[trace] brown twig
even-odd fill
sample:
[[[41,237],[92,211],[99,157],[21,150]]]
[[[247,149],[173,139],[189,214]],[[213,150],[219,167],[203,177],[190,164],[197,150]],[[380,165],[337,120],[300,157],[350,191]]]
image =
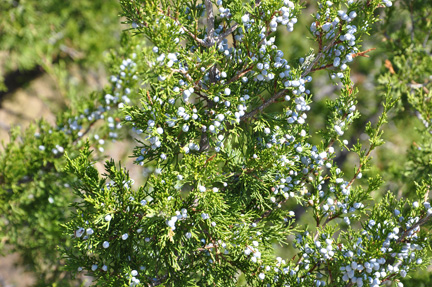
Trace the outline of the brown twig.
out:
[[[208,31],[207,39],[207,43],[209,46],[213,46],[215,42],[214,35],[214,20],[213,5],[211,1],[212,0],[205,0],[205,7],[207,15],[207,33]]]
[[[368,49],[362,52],[360,52],[353,54],[352,55],[353,58],[360,57],[358,56],[369,58],[369,55],[366,55],[367,53],[371,51],[376,50],[376,48],[372,48]]]
[[[371,48],[365,51],[353,54],[350,55],[354,58],[359,57],[361,57],[359,56],[368,58],[369,56],[365,54],[367,53],[376,49],[377,48]],[[325,69],[332,67],[333,67],[333,63],[323,66],[312,69],[312,72]]]
[[[432,216],[432,214],[430,214],[421,219],[416,223],[412,226],[403,232],[401,236],[398,238],[396,242],[399,243],[400,243],[408,236],[409,236],[412,231],[418,227],[422,226],[423,225],[428,222],[428,221]]]
[[[282,89],[267,100],[260,106],[258,107],[254,110],[248,113],[241,118],[242,121],[245,121],[256,116],[259,112],[260,113],[267,107],[278,99],[286,95],[290,90],[286,89]],[[324,50],[320,53],[317,56],[301,75],[302,78],[309,74],[312,70],[315,65],[317,64],[324,55],[335,43],[339,35],[339,33],[337,33]]]
[[[253,69],[254,65],[252,65],[248,67],[244,70],[239,72],[233,77],[229,80],[228,81],[226,84],[227,85],[231,84],[231,83],[236,81],[244,75]]]

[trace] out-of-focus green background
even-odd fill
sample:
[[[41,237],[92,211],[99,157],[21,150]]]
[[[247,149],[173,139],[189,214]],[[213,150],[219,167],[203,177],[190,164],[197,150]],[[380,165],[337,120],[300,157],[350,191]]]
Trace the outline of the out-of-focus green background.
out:
[[[0,140],[7,140],[9,129],[16,125],[26,126],[35,119],[43,117],[54,123],[54,114],[67,108],[69,103],[94,90],[101,90],[107,82],[107,74],[104,59],[108,50],[119,46],[121,30],[120,6],[117,0],[76,0],[72,1],[56,0],[2,0],[0,4]],[[415,63],[418,58],[431,64],[431,39],[430,41],[432,1],[408,0],[397,0],[391,9],[379,11],[383,20],[375,25],[371,36],[367,37],[362,50],[377,48],[369,53],[369,58],[357,57],[351,67],[353,80],[359,90],[359,109],[363,116],[346,136],[351,146],[358,138],[365,140],[364,128],[367,121],[375,122],[379,116],[382,95],[386,90],[386,76],[401,76],[401,85],[408,81],[422,84],[432,75],[431,68],[424,68],[425,63]],[[370,173],[381,173],[386,181],[381,191],[390,190],[399,196],[411,196],[414,184],[412,174],[408,170],[407,153],[422,141],[422,135],[418,130],[422,125],[408,99],[408,95],[415,92],[394,86],[394,79],[392,92],[400,94],[401,100],[397,108],[392,112],[384,134],[387,143],[373,153],[375,170]],[[304,35],[309,35],[308,28],[312,20],[310,16],[316,5],[315,1],[305,1],[306,7],[293,32],[278,31],[276,41],[288,60],[293,61],[305,55],[314,43]],[[325,99],[337,97],[338,86],[332,84],[326,71],[319,71],[314,74],[311,89],[314,99],[308,118],[314,127],[323,126],[326,118]],[[31,273],[32,268],[16,254],[0,257],[0,286],[32,286],[37,275]],[[348,176],[354,172],[351,168],[358,158],[343,151],[336,160]],[[430,272],[417,273],[414,279],[407,280],[405,286],[429,286]],[[116,154],[108,149],[108,156],[119,157],[118,149]],[[420,179],[422,171],[416,171]],[[290,250],[281,250],[282,255]],[[7,253],[7,245],[2,253]]]

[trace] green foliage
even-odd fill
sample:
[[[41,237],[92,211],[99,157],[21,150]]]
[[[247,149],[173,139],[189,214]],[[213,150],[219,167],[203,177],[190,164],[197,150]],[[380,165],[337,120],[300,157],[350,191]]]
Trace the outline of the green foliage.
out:
[[[379,79],[383,96],[377,97],[381,111],[375,120],[368,120],[362,127],[354,126],[362,119],[361,92],[354,84],[349,63],[369,52],[361,50],[361,40],[374,30],[383,1],[318,1],[310,25],[310,47],[300,53],[303,57],[293,59],[291,53],[285,54],[275,43],[282,34],[280,25],[292,32],[298,17],[304,17],[306,7],[298,1],[192,1],[186,0],[122,1],[123,15],[131,28],[122,38],[122,46],[109,57],[111,86],[86,98],[73,98],[69,112],[59,115],[57,125],[52,127],[43,122],[21,133],[17,130],[1,156],[2,238],[29,257],[38,269],[36,258],[43,256],[51,266],[60,266],[52,257],[43,255],[54,245],[59,245],[69,275],[90,274],[96,286],[377,286],[392,282],[400,287],[403,281],[430,264],[430,242],[427,238],[432,209],[428,200],[431,183],[430,82],[422,77],[429,72],[430,48],[425,31],[414,29],[411,34],[392,28],[392,9],[382,26],[386,30],[392,58]],[[376,168],[371,156],[385,147],[386,124],[392,120],[391,109],[402,115],[413,107],[423,122],[422,141],[408,151],[406,164],[396,172],[396,180],[405,180],[409,191],[404,199],[383,187],[387,179]],[[136,141],[136,147],[130,152],[137,166],[153,167],[153,172],[138,180],[144,184],[136,186],[128,171],[113,160],[106,160],[102,176],[95,167],[103,153],[99,139],[122,139],[127,130]],[[325,81],[336,87],[334,96],[325,99],[325,105],[309,117],[318,100],[310,91],[312,79],[322,69],[329,74]],[[405,1],[412,17],[427,26],[428,4],[413,12],[419,1]],[[51,281],[41,278],[41,283],[72,284],[68,277],[62,282],[53,274]],[[346,168],[339,162],[342,153],[353,154],[355,161],[345,160]],[[399,52],[408,45],[413,46],[413,53]],[[366,136],[351,134],[353,126]],[[24,248],[30,247],[38,249],[36,254]]]
[[[393,9],[381,28],[386,30],[386,49],[391,51],[385,65],[387,71],[380,76],[379,82],[391,86],[391,93],[402,98],[398,106],[399,110],[406,110],[407,118],[415,116],[423,123],[417,130],[420,140],[413,142],[408,152],[406,165],[399,168],[399,176],[407,183],[407,191],[415,189],[414,182],[420,182],[424,180],[430,184],[430,179],[432,175],[431,157],[432,123],[432,106],[431,95],[432,82],[430,78],[432,65],[431,48],[431,40],[429,34],[431,22],[428,16],[432,11],[432,4],[421,1],[400,1],[401,6],[406,9],[402,11],[403,18],[408,25],[401,29],[397,21],[400,17]]]
[[[63,81],[68,80],[67,75],[63,75],[65,68],[76,62],[83,69],[94,67],[103,60],[103,52],[112,47],[118,42],[119,28],[119,21],[117,17],[119,6],[118,1],[92,0],[64,1],[53,0],[35,1],[22,1],[6,0],[0,3],[0,50],[2,51],[0,80],[1,86],[5,76],[16,70],[23,72],[41,67],[47,72],[58,79],[60,86]],[[6,90],[5,86],[0,90]]]
[[[97,92],[71,102],[69,109],[58,116],[56,125],[52,125],[42,120],[35,123],[22,132],[18,127],[12,130],[10,141],[3,145],[4,150],[0,155],[0,210],[2,215],[0,223],[0,235],[2,244],[8,244],[8,252],[18,252],[22,257],[25,264],[38,274],[37,286],[50,286],[55,283],[65,286],[74,282],[69,275],[65,276],[61,267],[64,263],[58,250],[59,242],[64,242],[64,247],[70,246],[70,240],[62,235],[61,226],[71,214],[70,204],[78,198],[70,190],[72,183],[78,179],[72,174],[64,172],[65,159],[64,154],[75,157],[79,154],[79,149],[89,140],[92,148],[97,149],[100,159],[104,150],[104,141],[124,137],[125,132],[121,131],[121,125],[117,124],[114,119],[125,116],[118,108],[124,105],[124,99],[115,96],[107,97],[105,93]],[[128,46],[134,42],[124,35],[123,40],[128,44],[111,53],[109,64],[114,75],[121,77],[119,67],[123,60],[137,56],[136,52],[140,50],[139,46]],[[139,85],[137,80],[133,79],[139,71],[132,69],[123,79],[131,89]],[[112,93],[124,92],[125,88],[114,83],[106,90]],[[132,94],[126,100],[138,102]],[[107,119],[106,123],[101,125],[101,119]]]

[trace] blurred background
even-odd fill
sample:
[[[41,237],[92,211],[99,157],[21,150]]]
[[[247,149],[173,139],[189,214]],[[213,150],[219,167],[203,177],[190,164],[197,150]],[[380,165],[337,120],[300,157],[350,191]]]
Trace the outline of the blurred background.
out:
[[[36,119],[43,118],[54,124],[56,114],[67,109],[70,103],[93,91],[100,91],[108,84],[109,72],[107,66],[108,50],[119,48],[122,30],[119,1],[115,0],[77,0],[73,1],[55,0],[1,0],[0,5],[0,141],[8,142],[10,127],[19,126],[25,127]],[[357,57],[351,66],[353,80],[359,90],[358,99],[358,108],[362,115],[347,135],[351,146],[359,139],[368,141],[363,129],[368,121],[375,123],[381,110],[382,95],[389,90],[401,99],[396,109],[392,111],[384,133],[385,144],[373,153],[374,169],[369,172],[383,174],[385,184],[380,191],[392,190],[399,197],[413,197],[414,180],[420,180],[432,170],[417,170],[421,166],[427,169],[432,166],[431,152],[426,150],[424,162],[416,164],[416,159],[410,158],[410,151],[419,147],[425,140],[424,127],[416,107],[416,101],[430,101],[430,91],[432,79],[431,33],[432,1],[410,0],[396,0],[390,9],[381,9],[377,12],[383,20],[374,25],[371,36],[365,38],[362,49],[377,48],[367,54],[369,58]],[[40,285],[31,265],[22,254],[15,253],[9,254],[7,242],[2,242],[0,262],[0,286],[19,287]],[[288,60],[303,57],[314,43],[306,37],[313,18],[309,16],[314,10],[316,1],[304,1],[306,8],[295,27],[294,32],[278,31],[276,41]],[[314,74],[311,89],[314,101],[308,118],[315,128],[324,126],[326,118],[325,100],[337,97],[339,87],[332,84],[326,71],[319,71]],[[131,152],[127,143],[113,149],[108,146],[105,151],[108,156],[125,161],[127,167],[133,169],[132,159],[126,158]],[[353,170],[348,168],[357,162],[357,156],[342,151],[336,160],[347,176],[352,176]],[[431,267],[425,272],[418,272],[412,279],[405,281],[405,286],[430,286]],[[142,168],[135,171],[139,177]],[[377,192],[373,197],[379,197],[382,193]]]

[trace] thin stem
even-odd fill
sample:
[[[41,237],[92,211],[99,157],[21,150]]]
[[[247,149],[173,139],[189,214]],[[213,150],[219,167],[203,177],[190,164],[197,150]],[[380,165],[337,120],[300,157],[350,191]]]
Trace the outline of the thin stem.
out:
[[[411,37],[411,42],[414,42],[414,38],[415,24],[413,8],[413,4],[411,0],[410,5],[410,11],[411,27],[410,35]]]
[[[359,56],[368,58],[369,56],[365,54],[367,53],[376,49],[377,48],[371,48],[365,51],[352,54],[351,53],[352,58],[354,58],[359,57]],[[331,63],[317,68],[313,68],[312,71],[312,72],[325,69],[332,67],[333,67],[333,63]]]
[[[280,98],[286,95],[290,90],[288,89],[282,89],[267,100],[260,106],[256,108],[256,109],[248,113],[241,118],[242,121],[245,121],[256,116],[259,112],[260,113],[267,107],[273,103]],[[333,46],[337,39],[339,35],[339,33],[338,32],[335,36],[323,51],[317,55],[317,56],[314,60],[305,70],[302,74],[301,76],[302,78],[306,76],[311,72],[313,68],[320,60],[329,49]]]
[[[423,225],[428,222],[428,221],[432,216],[432,214],[430,214],[421,219],[416,223],[405,231],[403,233],[398,239],[398,240],[395,242],[400,243],[408,236],[409,236],[412,231],[418,227],[422,226]]]
[[[237,73],[234,77],[229,80],[227,80],[229,81],[225,84],[228,85],[236,81],[246,74],[247,73],[252,70],[254,66],[252,65],[248,67],[244,70]]]
[[[226,38],[236,30],[239,26],[239,25],[237,22],[236,24],[227,29],[224,33],[216,37],[215,40],[216,44],[218,44]]]

